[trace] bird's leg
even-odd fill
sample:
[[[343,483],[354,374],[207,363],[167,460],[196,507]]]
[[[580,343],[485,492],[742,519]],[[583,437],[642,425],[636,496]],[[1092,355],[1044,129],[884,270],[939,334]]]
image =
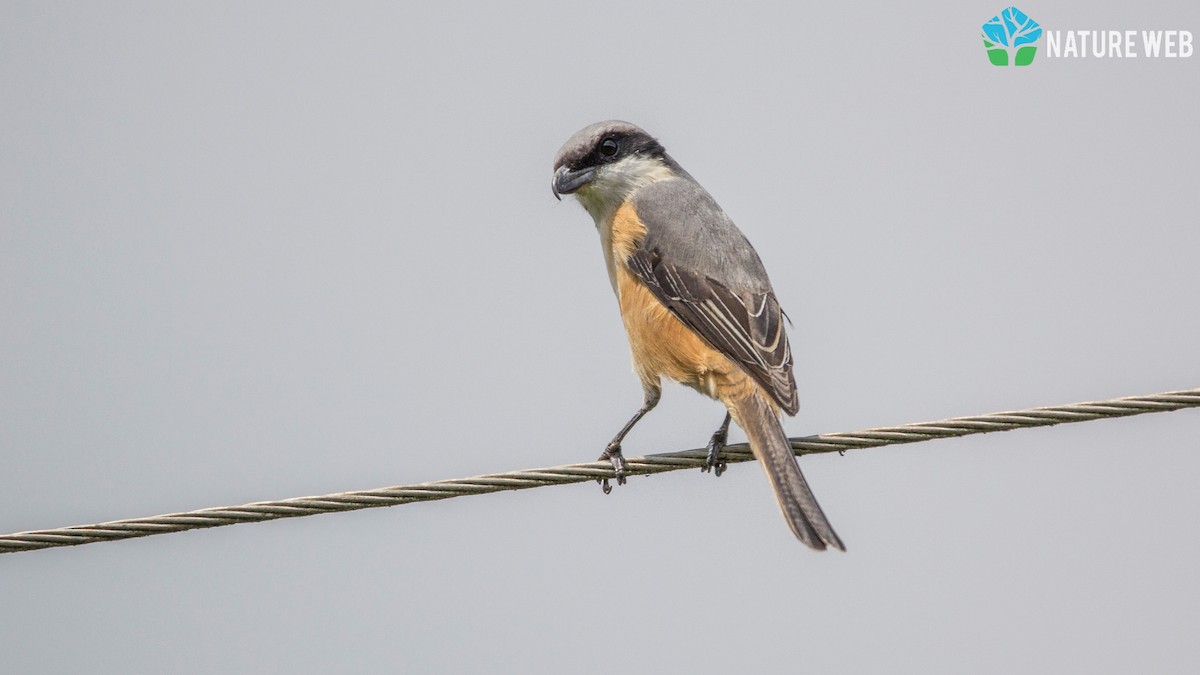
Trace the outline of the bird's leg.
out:
[[[726,445],[728,436],[728,432],[731,419],[731,415],[727,413],[722,424],[719,428],[712,436],[707,446],[708,453],[705,464],[701,469],[704,473],[713,470],[715,476],[720,477],[727,468],[727,464],[718,460],[719,455]]]
[[[606,460],[611,462],[618,485],[626,484],[626,463],[622,454],[622,449],[621,445],[624,438],[642,417],[655,407],[659,401],[661,392],[661,387],[646,387],[643,405],[624,426],[612,440],[598,459],[600,461]],[[612,490],[608,477],[600,480],[604,493],[608,494]]]

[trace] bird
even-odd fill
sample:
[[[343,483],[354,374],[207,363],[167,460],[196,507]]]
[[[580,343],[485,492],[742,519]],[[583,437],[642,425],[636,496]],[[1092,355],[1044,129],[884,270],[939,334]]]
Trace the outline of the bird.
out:
[[[725,445],[731,418],[742,428],[773,489],[778,504],[796,538],[814,550],[845,549],[808,486],[780,421],[781,413],[796,415],[799,405],[791,351],[784,324],[786,318],[756,250],[712,196],[668,154],[660,141],[638,126],[617,119],[590,124],[572,135],[555,154],[551,189],[556,199],[573,194],[592,218],[599,233],[604,261],[630,344],[633,367],[643,387],[643,404],[607,446],[599,459],[611,461],[618,484],[624,483],[627,469],[622,453],[623,438],[660,401],[664,376],[723,403],[728,413],[710,441],[704,469],[721,473],[720,452]]]

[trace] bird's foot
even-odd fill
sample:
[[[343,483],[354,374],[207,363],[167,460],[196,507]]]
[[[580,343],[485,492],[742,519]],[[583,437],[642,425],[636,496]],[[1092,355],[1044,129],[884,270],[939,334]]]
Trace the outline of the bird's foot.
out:
[[[598,461],[610,461],[613,467],[614,475],[618,485],[624,485],[626,482],[626,476],[627,466],[622,451],[620,443],[610,443],[598,459]],[[609,494],[612,489],[608,478],[604,478],[599,481],[605,494]]]
[[[719,460],[719,454],[725,447],[727,443],[727,429],[722,429],[714,433],[707,446],[708,453],[706,459],[705,465],[701,467],[702,472],[708,472],[712,470],[715,476],[720,477],[727,468],[727,463]]]

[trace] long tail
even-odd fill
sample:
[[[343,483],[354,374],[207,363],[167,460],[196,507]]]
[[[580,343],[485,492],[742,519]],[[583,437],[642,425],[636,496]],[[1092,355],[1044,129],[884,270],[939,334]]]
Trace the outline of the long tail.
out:
[[[829,546],[845,551],[845,547],[829,523],[811,491],[800,469],[779,419],[773,408],[762,399],[761,394],[756,393],[733,403],[733,416],[747,434],[752,451],[760,462],[771,484],[778,502],[793,532],[806,545],[816,550],[824,550]]]

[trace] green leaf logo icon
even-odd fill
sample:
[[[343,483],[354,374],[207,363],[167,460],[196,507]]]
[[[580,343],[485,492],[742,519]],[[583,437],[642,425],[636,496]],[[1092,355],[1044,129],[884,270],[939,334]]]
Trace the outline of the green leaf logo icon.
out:
[[[1033,62],[1037,49],[1035,43],[1041,36],[1043,31],[1039,24],[1015,6],[1010,6],[986,22],[982,27],[982,37],[989,61],[995,66],[1026,66]]]

